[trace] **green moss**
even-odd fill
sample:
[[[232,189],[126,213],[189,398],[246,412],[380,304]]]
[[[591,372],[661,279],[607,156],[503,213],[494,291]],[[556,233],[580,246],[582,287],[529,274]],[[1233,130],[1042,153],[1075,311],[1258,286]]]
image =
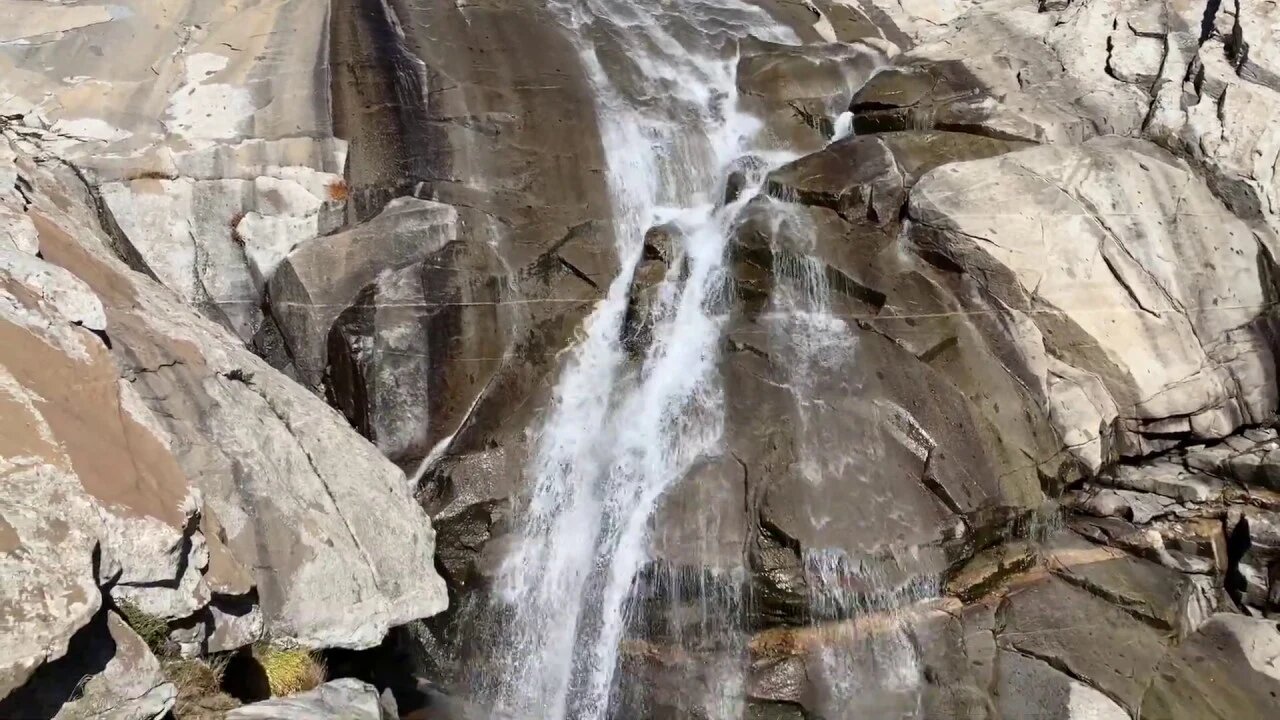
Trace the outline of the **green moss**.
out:
[[[303,648],[288,648],[260,642],[253,647],[253,655],[265,671],[272,696],[284,696],[306,691],[315,688],[324,682],[326,671],[325,665],[319,655]]]

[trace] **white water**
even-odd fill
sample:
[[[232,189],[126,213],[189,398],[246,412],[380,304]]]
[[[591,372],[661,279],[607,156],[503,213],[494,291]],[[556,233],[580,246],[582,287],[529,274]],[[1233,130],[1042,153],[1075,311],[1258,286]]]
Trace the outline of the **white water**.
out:
[[[900,585],[888,579],[885,567],[892,559],[856,562],[841,552],[821,551],[806,555],[805,568],[810,590],[810,606],[822,638],[816,665],[810,669],[810,680],[819,688],[817,710],[826,718],[875,718],[879,720],[902,720],[923,718],[921,705],[925,679],[919,652],[909,630],[910,606],[937,593],[931,580],[918,578]],[[847,591],[850,585],[863,590],[854,594]]]
[[[685,48],[671,32],[673,24],[696,18],[698,4],[676,5],[671,16],[629,0],[587,0],[548,4],[578,43],[595,91],[614,211],[614,230],[623,269],[585,325],[585,334],[566,364],[528,470],[535,486],[521,521],[522,538],[500,572],[498,592],[510,609],[502,676],[491,690],[494,709],[514,717],[601,720],[607,715],[633,580],[646,559],[647,523],[664,491],[698,460],[717,451],[722,431],[722,394],[717,371],[717,352],[728,306],[724,246],[739,205],[717,208],[714,194],[729,163],[749,150],[760,123],[736,110],[733,58],[712,47]],[[620,338],[630,283],[648,226],[671,220],[681,229],[683,275],[672,270],[659,295],[651,344],[637,372],[628,367]],[[756,8],[731,0],[717,4],[747,25],[742,28],[777,41],[793,40]],[[637,69],[621,80],[611,77],[592,39],[607,36]]]
[[[853,113],[846,110],[836,117],[834,124],[834,132],[833,141],[838,141],[852,136],[854,132],[853,122],[854,118]]]
[[[741,208],[759,189],[751,187],[729,206],[718,205],[721,183],[733,161],[758,150],[759,120],[738,111],[733,42],[714,47],[713,38],[754,36],[774,42],[794,43],[797,39],[756,7],[737,0],[553,0],[547,4],[577,44],[595,92],[614,214],[614,231],[622,270],[586,323],[582,337],[566,361],[525,473],[533,489],[519,511],[517,535],[497,580],[497,597],[503,606],[497,676],[485,679],[481,690],[497,714],[533,720],[604,720],[608,717],[633,584],[648,557],[648,523],[662,495],[700,460],[720,454],[724,422],[718,351],[730,307],[725,248]],[[637,366],[620,343],[630,287],[647,227],[672,222],[682,245],[658,294],[651,342]],[[715,689],[721,697],[710,705],[721,720],[742,716],[742,687],[728,681]],[[804,315],[829,325],[829,313],[809,308]],[[773,165],[788,158],[764,156]],[[612,44],[606,53],[596,41]]]

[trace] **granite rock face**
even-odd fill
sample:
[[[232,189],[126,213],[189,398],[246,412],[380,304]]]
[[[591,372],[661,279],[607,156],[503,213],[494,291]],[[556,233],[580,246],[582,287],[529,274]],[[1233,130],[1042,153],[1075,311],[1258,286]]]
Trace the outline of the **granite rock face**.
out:
[[[282,256],[298,242],[329,232],[342,223],[347,192],[343,176],[347,143],[334,138],[329,111],[328,4],[282,0],[241,8],[217,2],[164,3],[146,0],[114,6],[33,5],[13,0],[4,3],[10,36],[0,52],[5,81],[0,113],[48,133],[46,147],[74,163],[93,185],[98,203],[112,216],[123,257],[242,338],[250,341],[263,325],[263,285]]]
[[[770,173],[737,220],[730,248],[734,293],[719,366],[726,392],[724,447],[675,484],[650,520],[650,563],[640,577],[620,691],[626,710],[644,717],[711,717],[718,664],[747,657],[748,711],[766,717],[891,716],[926,707],[925,717],[1141,717],[1156,676],[1206,626],[1234,613],[1274,613],[1276,504],[1266,445],[1277,408],[1275,309],[1274,130],[1267,111],[1230,113],[1210,98],[1269,98],[1265,57],[1252,51],[1271,31],[1265,2],[1251,15],[1231,3],[1051,2],[761,2],[802,45],[743,41],[735,74],[740,101],[761,119],[769,145],[802,156]],[[508,429],[528,423],[532,398],[512,402],[513,416],[472,415],[478,445],[452,444],[423,475],[424,498],[446,532],[442,558],[453,589],[463,598],[480,596],[505,548],[509,500],[520,492],[529,439]],[[650,334],[652,298],[680,272],[681,230],[667,223],[651,228],[635,272],[623,346],[639,357]],[[832,653],[872,680],[859,707],[832,706],[842,693]],[[687,639],[734,616],[752,631],[745,646]],[[748,156],[724,180],[724,202],[734,202],[766,164]],[[925,682],[895,691],[885,665],[913,663]],[[835,120],[847,108],[854,136],[836,138]],[[355,337],[374,337],[366,309]],[[447,641],[468,619],[438,628]],[[377,290],[393,299],[397,285],[385,280]]]
[[[231,332],[200,316],[166,289],[119,261],[99,223],[88,187],[62,162],[32,157],[35,142],[5,140],[6,166],[14,170],[4,206],[35,228],[39,256],[5,248],[0,264],[4,287],[5,467],[4,504],[6,638],[4,672],[6,694],[32,679],[20,692],[37,694],[58,676],[69,647],[95,623],[105,623],[118,653],[83,690],[83,703],[153,702],[152,710],[119,716],[139,717],[163,714],[174,694],[132,693],[122,683],[141,683],[158,669],[151,654],[107,607],[122,604],[170,623],[171,639],[189,654],[232,649],[268,636],[293,639],[314,647],[365,647],[378,644],[388,628],[442,611],[448,601],[433,565],[433,536],[429,521],[413,500],[406,478],[319,399],[258,359]]]
[[[1144,697],[1140,718],[1200,718],[1265,717],[1274,707],[1278,681],[1274,660],[1280,652],[1275,621],[1232,615],[1218,615],[1207,622],[1175,652],[1162,661],[1159,675]]]
[[[889,70],[879,74],[853,98],[854,127],[870,131],[933,126],[995,136],[1073,143],[1104,134],[1145,137],[1180,154],[1203,171],[1203,178],[1234,213],[1250,224],[1277,230],[1277,129],[1270,119],[1277,103],[1276,60],[1267,39],[1274,37],[1278,12],[1272,2],[1234,0],[1158,4],[1109,0],[1034,3],[1017,0],[930,3],[865,0],[862,5],[879,11],[912,41]],[[1000,53],[983,52],[983,48],[1001,47]]]
[[[755,0],[653,4],[670,39],[730,60],[736,103],[759,119],[760,154],[738,158],[723,177],[697,178],[709,204],[733,208],[717,372],[725,389],[723,443],[674,482],[649,520],[648,561],[636,581],[616,691],[621,717],[716,718],[722,666],[742,667],[742,716],[754,718],[1267,718],[1275,706],[1276,613],[1280,613],[1280,450],[1275,319],[1280,187],[1280,6],[1268,0]],[[666,291],[686,278],[682,227],[655,217],[636,258],[618,256],[615,234],[628,198],[610,195],[599,73],[622,95],[642,93],[641,48],[605,21],[562,26],[549,4],[532,0],[217,3],[135,0],[113,6],[0,0],[0,165],[0,630],[0,717],[33,706],[52,716],[162,717],[176,697],[151,651],[122,618],[135,611],[164,621],[176,652],[204,656],[275,637],[317,648],[385,651],[387,632],[425,618],[425,672],[467,694],[466,637],[510,544],[532,450],[565,357],[616,278],[631,285],[618,348],[638,375]],[[231,717],[385,717],[377,688],[348,679],[238,710]],[[748,4],[778,21],[773,40],[738,36]],[[658,164],[683,157],[653,141]]]
[[[1241,426],[1267,422],[1277,404],[1270,308],[1274,238],[1256,234],[1221,203],[1187,165],[1143,142],[1100,138],[1074,147],[1052,146],[1005,155],[995,160],[948,165],[931,173],[914,188],[908,212],[915,251],[936,264],[948,263],[963,275],[976,276],[1013,327],[1024,329],[1030,337],[1011,336],[1005,345],[1019,347],[1065,446],[1094,473],[1114,454],[1133,458],[1169,448],[1181,438],[1221,439]]]
[[[461,6],[449,1],[366,3],[343,0],[333,3],[332,49],[338,72],[334,79],[335,128],[351,144],[347,175],[354,219],[385,218],[391,198],[409,195],[445,205],[456,216],[446,233],[415,245],[416,257],[401,256],[379,264],[320,330],[321,364],[331,366],[325,393],[387,455],[419,481],[439,458],[470,456],[524,430],[520,417],[501,427],[514,408],[533,402],[555,367],[556,354],[571,343],[576,328],[617,271],[610,199],[592,91],[575,46],[542,2],[506,0]],[[326,239],[296,250],[304,262],[330,263],[334,246]]]

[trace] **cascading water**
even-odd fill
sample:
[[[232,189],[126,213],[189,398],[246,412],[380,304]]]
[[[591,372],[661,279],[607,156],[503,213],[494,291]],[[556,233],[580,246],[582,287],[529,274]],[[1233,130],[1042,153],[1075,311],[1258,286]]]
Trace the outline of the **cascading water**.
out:
[[[809,678],[819,689],[814,705],[824,718],[920,718],[923,669],[903,609],[937,593],[932,577],[891,577],[902,574],[895,557],[854,558],[841,549],[821,548],[806,551],[803,558],[811,621],[820,640]],[[825,441],[821,429],[837,420],[818,387],[821,376],[849,376],[856,361],[857,341],[846,320],[833,311],[825,265],[813,256],[816,233],[809,216],[795,205],[771,200],[772,248],[775,281],[769,318],[771,346],[788,372],[790,393],[796,405],[798,470],[808,484],[819,485],[848,475],[844,466],[851,462],[846,447]],[[824,508],[813,508],[810,522],[821,528],[833,520]],[[877,443],[869,436],[864,443],[865,462],[876,462]]]
[[[732,304],[725,249],[743,206],[757,193],[762,174],[758,166],[753,185],[725,206],[721,181],[736,160],[751,154],[771,166],[788,159],[760,151],[759,120],[739,111],[735,79],[736,41],[749,35],[772,42],[795,44],[797,39],[756,6],[737,0],[642,3],[631,0],[554,0],[547,5],[577,44],[594,88],[614,211],[614,230],[622,269],[585,325],[583,336],[566,362],[525,472],[532,489],[517,518],[517,534],[495,582],[499,642],[491,650],[498,671],[476,682],[495,714],[516,718],[603,720],[611,715],[617,669],[636,578],[648,558],[648,524],[662,495],[698,463],[722,451],[724,403],[717,362],[723,331]],[[639,363],[632,361],[622,340],[632,282],[646,228],[659,222],[674,227],[681,246],[652,305],[650,340]],[[711,712],[724,720],[741,717],[743,692],[731,679],[718,686]]]
[[[503,633],[502,676],[488,688],[494,708],[516,717],[601,719],[607,715],[632,583],[645,558],[647,522],[664,490],[702,456],[715,452],[722,431],[722,401],[716,368],[718,344],[726,311],[725,242],[737,207],[719,208],[711,194],[728,164],[748,150],[759,122],[737,112],[732,56],[719,47],[685,48],[672,33],[679,24],[697,21],[699,3],[677,6],[671,14],[627,0],[590,0],[578,3],[553,2],[549,5],[577,41],[596,91],[602,138],[606,152],[622,271],[587,322],[584,337],[564,369],[528,471],[535,483],[521,522],[521,541],[500,572],[498,592],[511,609]],[[657,303],[651,344],[637,373],[628,369],[621,336],[630,285],[645,228],[659,221],[673,222],[683,231],[682,272],[672,272]],[[718,7],[717,19],[780,42],[791,39],[756,8],[729,0]],[[591,38],[607,35],[632,65],[625,77],[612,77]]]

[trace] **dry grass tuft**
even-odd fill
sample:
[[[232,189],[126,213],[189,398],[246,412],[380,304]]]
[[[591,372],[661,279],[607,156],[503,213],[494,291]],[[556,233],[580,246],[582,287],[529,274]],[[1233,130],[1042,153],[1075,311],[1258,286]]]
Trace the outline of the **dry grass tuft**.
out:
[[[167,661],[164,665],[164,671],[167,679],[177,687],[180,695],[200,696],[218,694],[222,687],[222,676],[226,666],[226,659],[216,658],[208,660],[193,658]]]
[[[326,667],[318,654],[299,648],[284,648],[265,643],[259,643],[253,647],[253,654],[265,672],[270,690],[272,696],[285,696],[313,689],[325,681]]]
[[[168,641],[169,625],[164,619],[147,613],[128,600],[121,600],[116,603],[117,609],[125,621],[141,638],[154,655],[161,656],[165,654],[165,647]]]
[[[169,171],[153,170],[143,170],[127,176],[129,180],[177,180],[178,174]]]
[[[223,674],[228,661],[226,656],[207,659],[174,659],[165,661],[162,665],[165,676],[177,688],[177,700],[173,710],[174,717],[180,720],[203,720],[222,717],[225,712],[240,705],[239,701],[222,691]]]

